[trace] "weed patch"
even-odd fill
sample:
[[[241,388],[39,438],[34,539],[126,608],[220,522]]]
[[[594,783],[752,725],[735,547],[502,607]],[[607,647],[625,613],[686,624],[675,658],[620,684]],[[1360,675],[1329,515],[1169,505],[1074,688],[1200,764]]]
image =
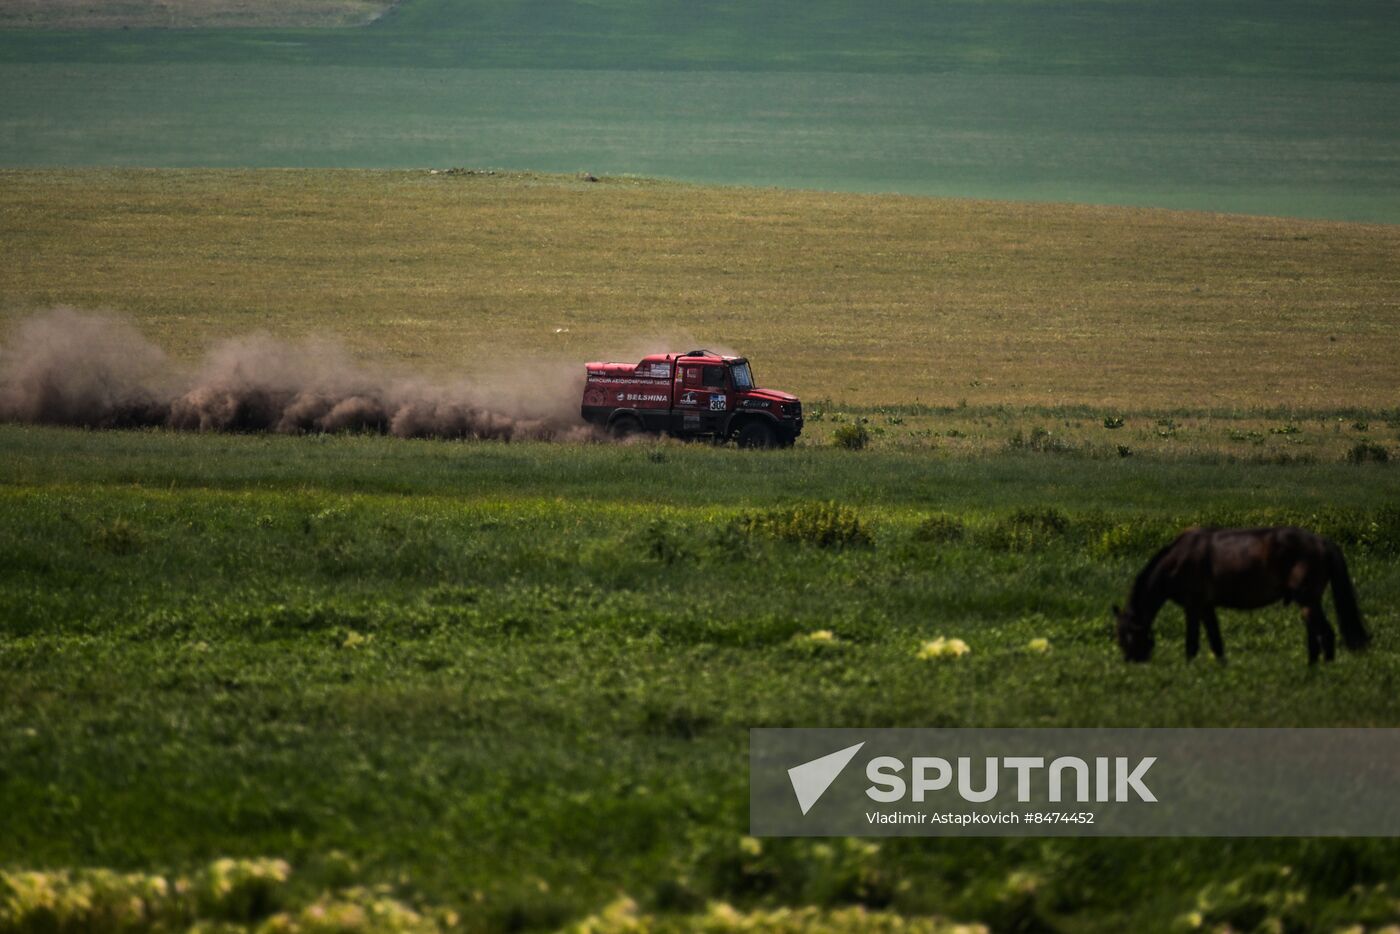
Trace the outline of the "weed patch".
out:
[[[112,555],[122,556],[134,554],[143,548],[145,538],[136,525],[122,517],[117,517],[98,525],[92,532],[91,540],[94,548]]]
[[[1071,519],[1066,513],[1052,507],[1021,508],[1002,519],[998,520],[983,531],[982,539],[986,546],[996,550],[1015,552],[1031,551],[1063,540],[1071,529]]]
[[[1071,454],[1078,453],[1082,450],[1080,446],[1062,437],[1058,436],[1041,426],[1036,426],[1027,437],[1019,428],[1007,443],[1007,450],[1012,451],[1026,451],[1049,454]]]
[[[846,450],[857,451],[865,449],[870,442],[870,434],[863,419],[853,423],[839,425],[832,433],[832,441],[835,446]]]
[[[872,545],[874,538],[868,526],[853,509],[834,503],[813,503],[759,513],[749,513],[739,516],[735,526],[751,537],[761,537],[825,548],[837,548]]]
[[[916,526],[912,535],[913,541],[940,544],[962,541],[967,536],[967,528],[964,522],[956,516],[941,513],[928,516],[920,520]]]
[[[1346,459],[1349,463],[1358,465],[1366,463],[1386,464],[1390,458],[1388,448],[1373,442],[1363,441],[1357,443],[1348,451]]]

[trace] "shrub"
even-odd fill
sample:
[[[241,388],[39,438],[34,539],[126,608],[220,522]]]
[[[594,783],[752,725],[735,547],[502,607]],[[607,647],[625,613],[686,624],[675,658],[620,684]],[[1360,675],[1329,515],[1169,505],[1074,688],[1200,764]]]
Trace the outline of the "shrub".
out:
[[[1043,427],[1035,427],[1027,438],[1019,429],[1008,442],[1008,449],[1014,451],[1030,451],[1038,453],[1074,453],[1077,449],[1075,445],[1064,439],[1054,435]]]
[[[106,869],[0,872],[0,931],[111,931],[188,929],[194,917],[252,923],[266,917],[279,908],[290,869],[281,859],[222,859],[190,877],[168,881],[164,876],[116,872]]]
[[[1306,913],[1309,906],[1305,891],[1294,877],[1290,867],[1260,865],[1252,868],[1243,875],[1225,882],[1209,884],[1199,891],[1196,898],[1196,909],[1179,920],[1182,927],[1233,930],[1304,930],[1308,928]]]
[[[809,657],[828,655],[846,650],[850,644],[828,629],[821,629],[810,632],[794,634],[786,645],[793,652]]]
[[[1384,446],[1368,441],[1360,441],[1351,448],[1346,457],[1348,462],[1359,465],[1367,462],[1382,463],[1387,463],[1389,459],[1389,452]]]
[[[1064,536],[1070,528],[1070,518],[1059,510],[1049,507],[1019,509],[993,525],[989,532],[987,544],[991,547],[1008,551],[1025,551],[1035,549]]]
[[[921,660],[933,660],[947,658],[958,658],[970,652],[970,648],[966,642],[959,638],[951,638],[940,636],[930,641],[922,642],[915,656]]]
[[[1038,508],[1022,508],[1013,512],[1008,520],[1013,525],[1051,532],[1055,534],[1062,534],[1070,528],[1070,519],[1066,514],[1052,507],[1040,507]]]
[[[681,537],[675,534],[669,523],[662,520],[655,520],[628,536],[625,546],[630,553],[638,553],[650,560],[666,565],[671,565],[689,556]]]
[[[171,931],[175,930],[311,932],[342,931],[371,931],[425,934],[457,926],[458,918],[450,908],[417,909],[388,895],[383,887],[350,886],[322,892],[314,902],[286,905],[295,892],[289,884],[290,867],[278,858],[224,859],[190,875],[171,878],[156,874],[122,873],[107,869],[39,871],[0,871],[0,930],[40,932],[92,931],[97,932]]]
[[[1386,504],[1367,510],[1323,509],[1307,515],[1287,515],[1283,521],[1309,528],[1332,539],[1344,547],[1358,547],[1381,554],[1400,554],[1400,504]]]
[[[1172,540],[1177,533],[1176,525],[1169,520],[1142,519],[1126,523],[1121,523],[1108,528],[1091,541],[1090,551],[1100,556],[1128,556],[1143,557]]]
[[[912,537],[917,541],[935,543],[946,543],[963,539],[966,534],[966,527],[962,520],[947,514],[940,513],[925,517],[916,527]]]
[[[864,906],[887,905],[894,901],[898,880],[884,867],[879,843],[857,839],[808,841],[764,840],[707,833],[698,843],[693,866],[686,874],[691,884],[704,893],[750,902],[757,896],[769,896],[779,900],[823,904],[856,902]],[[781,909],[786,915],[747,925],[731,915],[724,924],[713,927],[679,923],[668,931],[799,931],[817,934],[853,931],[894,932],[907,929],[887,924],[871,926],[850,923],[822,925],[801,922],[792,914],[797,909]],[[940,928],[920,927],[911,929],[933,933]]]
[[[92,545],[100,550],[119,556],[132,554],[140,550],[143,544],[142,536],[136,526],[122,517],[117,517],[95,528],[91,537]]]
[[[1053,898],[1046,890],[1045,880],[1033,873],[1019,870],[1009,873],[1003,880],[995,881],[990,879],[974,884],[965,894],[969,909],[987,922],[986,927],[996,931],[1037,932],[1058,930],[1059,926],[1052,917],[1047,903],[1053,903]]]
[[[224,858],[215,861],[196,879],[193,889],[200,904],[202,914],[237,921],[251,921],[266,916],[279,906],[282,887],[289,877],[290,869],[286,862],[279,859],[238,859]]]
[[[874,541],[867,527],[853,509],[833,503],[815,503],[761,513],[746,514],[739,517],[735,525],[746,534],[823,547],[867,546]]]
[[[832,441],[835,446],[849,450],[862,450],[869,444],[870,436],[862,420],[854,423],[841,425],[833,432]]]

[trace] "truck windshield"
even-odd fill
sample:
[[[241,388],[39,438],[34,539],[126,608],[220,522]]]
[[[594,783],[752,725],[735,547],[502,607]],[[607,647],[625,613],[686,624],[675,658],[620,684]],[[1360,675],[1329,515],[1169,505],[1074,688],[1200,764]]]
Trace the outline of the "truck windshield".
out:
[[[750,366],[747,361],[731,364],[731,374],[734,388],[737,390],[745,390],[753,388],[754,384]]]

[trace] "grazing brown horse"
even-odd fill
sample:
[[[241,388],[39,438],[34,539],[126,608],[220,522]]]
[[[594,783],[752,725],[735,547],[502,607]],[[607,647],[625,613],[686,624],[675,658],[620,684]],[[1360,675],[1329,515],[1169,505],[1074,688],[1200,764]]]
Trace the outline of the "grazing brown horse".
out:
[[[1315,663],[1320,655],[1331,662],[1335,655],[1335,635],[1322,607],[1321,596],[1330,582],[1344,644],[1351,650],[1363,650],[1371,640],[1362,621],[1343,554],[1337,544],[1313,532],[1292,526],[1248,529],[1192,528],[1182,533],[1172,544],[1159,551],[1137,575],[1126,609],[1113,608],[1118,643],[1127,661],[1148,661],[1154,648],[1153,621],[1166,601],[1171,600],[1184,608],[1187,623],[1185,649],[1188,661],[1199,653],[1200,631],[1203,624],[1213,654],[1223,662],[1224,650],[1215,608],[1255,609],[1277,602],[1299,604],[1306,627],[1309,664]]]

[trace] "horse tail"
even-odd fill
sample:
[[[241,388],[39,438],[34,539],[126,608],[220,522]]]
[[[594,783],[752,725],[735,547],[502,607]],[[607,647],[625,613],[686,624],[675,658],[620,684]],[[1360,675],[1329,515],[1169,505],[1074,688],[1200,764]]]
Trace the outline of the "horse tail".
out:
[[[1343,642],[1348,649],[1358,651],[1366,648],[1371,638],[1362,621],[1354,589],[1342,551],[1335,543],[1329,541],[1326,545],[1333,599],[1337,613]]]

